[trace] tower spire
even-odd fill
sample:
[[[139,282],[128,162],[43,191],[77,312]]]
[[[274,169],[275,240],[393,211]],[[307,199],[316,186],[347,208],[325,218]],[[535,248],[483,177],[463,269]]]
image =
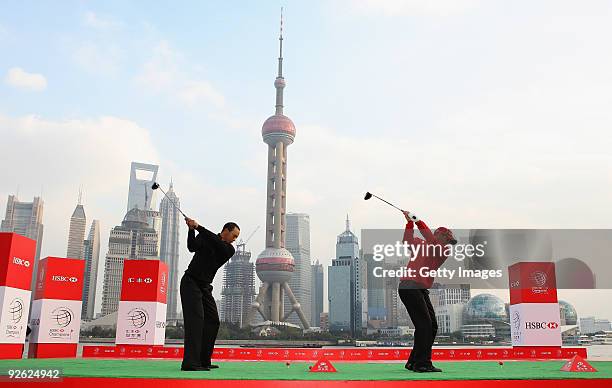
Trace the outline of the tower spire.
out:
[[[78,201],[78,205],[82,205],[82,188],[80,185],[79,190]]]
[[[274,84],[276,89],[276,106],[275,104],[276,111],[276,115],[283,115],[283,90],[285,86],[285,82],[282,74],[283,52],[282,54],[283,44],[283,8],[281,7],[280,23],[279,46],[278,70],[278,74]]]
[[[280,22],[279,46],[279,56],[278,61],[279,59],[278,70],[278,77],[276,78],[283,78],[282,73],[282,63],[283,57],[282,53],[283,33],[283,7],[281,7]]]
[[[350,231],[350,223],[348,214],[347,212],[346,221],[346,231]]]

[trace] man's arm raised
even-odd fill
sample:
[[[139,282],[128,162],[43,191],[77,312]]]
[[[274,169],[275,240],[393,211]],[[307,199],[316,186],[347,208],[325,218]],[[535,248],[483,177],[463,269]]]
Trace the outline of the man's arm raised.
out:
[[[190,252],[195,252],[201,248],[202,244],[200,239],[196,238],[195,233],[195,229],[197,225],[197,222],[187,217],[185,220],[188,227],[187,247]]]
[[[407,221],[403,238],[403,241],[409,244],[409,245],[413,245],[414,243],[414,223],[412,218],[413,214],[412,216],[408,211],[403,211],[403,215],[404,214]]]

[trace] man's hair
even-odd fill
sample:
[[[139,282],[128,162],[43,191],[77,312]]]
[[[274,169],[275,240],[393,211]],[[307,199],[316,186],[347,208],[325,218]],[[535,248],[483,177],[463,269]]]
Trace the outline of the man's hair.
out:
[[[240,228],[236,223],[232,222],[227,222],[223,227],[222,231],[223,230],[227,229],[230,232],[234,230],[236,227],[239,231],[240,229]]]

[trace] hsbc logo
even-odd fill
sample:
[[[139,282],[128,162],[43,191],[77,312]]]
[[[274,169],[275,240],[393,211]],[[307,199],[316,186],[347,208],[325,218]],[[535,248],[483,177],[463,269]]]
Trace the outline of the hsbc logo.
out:
[[[546,322],[544,321],[540,322],[534,321],[536,322],[533,321],[529,322],[525,322],[525,329],[530,330],[536,330],[557,329],[560,325],[556,322]]]
[[[51,279],[52,281],[65,282],[75,283],[78,282],[78,278],[73,276],[70,277],[61,275],[53,275]]]
[[[13,257],[13,264],[19,265],[23,266],[27,268],[30,267],[30,261],[16,257]]]
[[[152,283],[153,279],[149,277],[145,278],[139,278],[129,277],[127,281],[129,282],[127,283],[143,283],[148,284]]]

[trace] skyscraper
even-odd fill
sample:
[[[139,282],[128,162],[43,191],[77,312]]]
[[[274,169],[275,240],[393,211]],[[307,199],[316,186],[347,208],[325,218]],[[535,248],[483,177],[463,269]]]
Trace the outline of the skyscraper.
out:
[[[318,260],[313,264],[311,265],[312,279],[311,288],[312,292],[311,297],[311,326],[320,326],[320,316],[323,311],[324,289],[324,274],[323,265],[318,262]]]
[[[82,301],[82,316],[84,319],[91,320],[94,318],[95,302],[97,286],[97,281],[98,267],[100,248],[100,225],[98,220],[93,220],[89,232],[88,237],[84,242],[84,252],[85,268]]]
[[[347,215],[345,231],[338,236],[336,247],[336,258],[332,260],[332,264],[328,269],[329,326],[331,331],[350,331],[353,336],[359,336],[367,321],[367,297],[365,291],[365,265],[361,260],[357,236],[350,231],[350,223]]]
[[[124,259],[158,259],[158,254],[159,240],[157,231],[147,224],[148,212],[133,207],[125,216],[121,225],[113,228],[110,233],[107,253],[105,263],[102,305],[102,316],[117,311],[121,290],[121,285]]]
[[[240,325],[242,327],[248,325],[248,316],[249,310],[255,298],[255,270],[254,263],[250,262],[251,252],[245,250],[245,243],[239,243],[235,253],[228,263],[224,266],[224,270],[221,305],[221,320],[224,322],[229,322]]]
[[[82,259],[84,256],[84,247],[86,223],[86,217],[83,206],[81,202],[81,193],[79,193],[79,198],[78,203],[74,210],[70,220],[69,229],[66,258]]]
[[[379,321],[383,321],[387,319],[387,311],[385,307],[385,284],[384,279],[386,278],[374,276],[374,271],[368,270],[366,275],[367,279],[367,289],[368,311],[368,320]],[[369,253],[363,255],[364,262],[366,263],[368,269],[371,269],[381,265],[381,264],[373,259],[373,254]]]
[[[156,180],[159,166],[155,165],[135,162],[131,162],[131,167],[129,187],[127,211],[137,207],[142,210],[150,210],[152,209],[151,205],[155,191],[152,189],[152,185]]]
[[[19,202],[18,198],[13,195],[9,195],[6,209],[5,218],[0,225],[0,231],[5,232],[13,232],[23,236],[27,237],[36,241],[36,254],[33,269],[33,274],[37,274],[38,263],[41,251],[43,235],[43,226],[42,222],[43,216],[43,200],[39,197],[34,197],[33,202]],[[36,275],[32,275],[31,290],[35,290]]]
[[[168,290],[167,315],[168,319],[177,319],[178,291],[178,273],[179,251],[181,215],[177,209],[180,205],[180,201],[173,189],[173,183],[171,182],[166,196],[163,197],[161,201],[159,211],[161,215],[162,223],[160,237],[160,260],[164,261],[168,266],[169,276]]]
[[[289,284],[296,298],[300,303],[306,319],[312,324],[311,313],[312,273],[310,258],[310,224],[308,215],[301,213],[288,213],[286,216],[287,227],[286,236],[286,248],[292,255],[294,259],[294,271]],[[299,325],[300,321],[296,315],[289,318],[289,322]],[[285,299],[284,311],[290,311],[291,307],[289,300]]]
[[[441,335],[459,331],[463,323],[463,311],[466,305],[469,301],[471,297],[471,288],[470,284],[444,284],[434,283],[430,290],[430,298],[438,323],[438,331]]]
[[[282,17],[281,15],[280,52],[278,60],[278,75],[274,83],[276,90],[276,112],[263,123],[262,132],[263,140],[268,146],[267,179],[266,234],[266,247],[256,260],[256,270],[262,284],[255,302],[253,302],[252,312],[257,311],[265,320],[278,324],[286,321],[294,311],[298,316],[304,328],[309,330],[310,326],[304,314],[300,304],[294,295],[288,283],[294,270],[295,263],[291,254],[285,247],[285,242],[287,178],[287,147],[294,142],[295,134],[295,127],[291,119],[283,114],[283,90],[286,84],[282,74],[282,44],[283,40],[282,31]],[[291,303],[291,310],[284,312],[284,296],[285,292]],[[252,313],[249,317],[249,323],[255,323],[255,317]]]
[[[399,297],[398,290],[400,278],[396,277],[382,277],[384,304],[384,309],[386,313],[385,326],[388,328],[395,328],[399,326],[408,326],[410,322],[408,314]],[[399,270],[405,267],[405,259],[401,257],[389,257],[385,259],[385,269],[394,270]]]
[[[467,304],[471,297],[471,288],[470,284],[442,284],[435,282],[430,289],[430,298],[434,308],[442,306],[457,304]]]

